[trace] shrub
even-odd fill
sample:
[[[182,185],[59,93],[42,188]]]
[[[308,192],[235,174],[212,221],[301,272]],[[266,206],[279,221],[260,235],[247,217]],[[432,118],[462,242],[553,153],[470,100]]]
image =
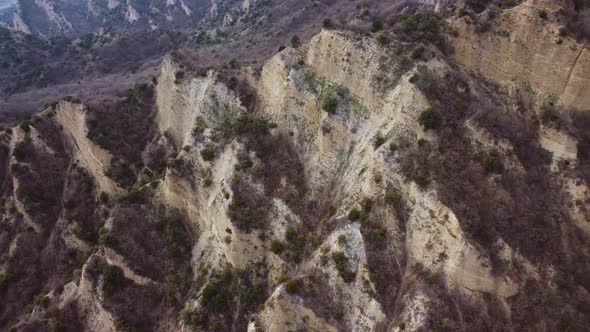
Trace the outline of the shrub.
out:
[[[421,138],[419,139],[418,139],[417,143],[419,147],[420,147],[424,146],[427,142],[427,140],[422,138]]]
[[[397,144],[396,144],[392,142],[392,143],[389,144],[389,149],[391,152],[395,152],[398,148]]]
[[[498,158],[495,154],[492,154],[485,156],[483,160],[482,161],[482,165],[487,173],[496,173],[501,171],[501,166],[500,162]]]
[[[142,201],[143,197],[142,192],[139,188],[133,187],[132,187],[127,190],[123,191],[117,195],[116,200],[118,202],[138,203]]]
[[[291,47],[296,48],[298,48],[299,47],[301,43],[300,38],[296,35],[295,35],[291,38],[290,43]]]
[[[415,60],[421,59],[425,51],[425,49],[423,46],[419,46],[413,50],[411,54],[411,58]]]
[[[1,273],[0,276],[0,290],[4,290],[9,284],[17,279],[17,275],[15,273],[9,272],[5,272],[7,273]]]
[[[210,161],[214,160],[215,156],[215,152],[213,144],[207,144],[200,152],[200,154],[203,160],[206,161]]]
[[[377,32],[383,29],[383,23],[381,21],[377,20],[376,20],[372,22],[372,27],[371,31],[373,32]]]
[[[285,233],[285,238],[291,247],[298,246],[303,238],[302,237],[297,230],[296,230],[292,227],[288,227]]]
[[[332,254],[332,258],[338,272],[345,282],[353,282],[356,276],[356,273],[352,271],[348,268],[348,259],[342,251],[337,251]]]
[[[16,143],[12,153],[14,157],[15,157],[17,161],[21,161],[25,159],[27,156],[27,148],[31,142],[30,138],[26,137],[26,138]]]
[[[99,200],[104,204],[108,203],[109,199],[109,195],[106,192],[102,191],[99,196]]]
[[[548,14],[546,10],[542,9],[538,11],[538,15],[541,19],[546,20],[548,19]]]
[[[271,247],[270,248],[271,252],[272,252],[278,255],[282,253],[284,251],[285,247],[285,246],[282,242],[277,240],[273,240],[271,243]]]
[[[412,75],[409,80],[410,83],[416,83],[419,79],[419,75],[415,73],[415,74]]]
[[[99,230],[99,243],[104,246],[112,248],[116,248],[118,245],[118,241],[116,237],[109,231],[105,228],[104,227]]]
[[[430,107],[429,108],[422,112],[419,117],[418,121],[423,127],[426,130],[439,128],[442,122],[442,118],[440,114],[434,108]]]
[[[362,200],[361,205],[363,207],[363,211],[367,213],[371,212],[373,204],[372,200],[368,197],[366,197]]]
[[[114,293],[115,291],[120,289],[126,286],[127,281],[121,268],[113,265],[107,265],[103,268],[103,272],[102,274],[103,278],[103,282],[102,289],[105,294],[110,295]]]
[[[299,284],[296,280],[290,279],[285,282],[285,288],[288,293],[292,293],[292,294],[297,292]]]
[[[338,236],[338,243],[341,244],[346,244],[347,240],[346,235],[342,234]]]
[[[375,173],[373,177],[373,181],[377,184],[380,184],[382,182],[383,178],[383,176],[379,173]]]
[[[381,239],[386,237],[386,230],[382,228],[374,228],[376,229],[372,229],[369,233],[369,238],[373,240],[376,240]]]
[[[411,39],[416,40],[424,40],[432,42],[440,46],[443,46],[445,42],[444,38],[441,33],[441,19],[433,12],[422,12],[412,15],[402,16],[400,20],[402,32]]]
[[[349,211],[348,218],[351,222],[357,221],[360,217],[361,216],[361,212],[359,209],[355,208]]]
[[[378,148],[385,143],[386,139],[385,138],[381,133],[382,132],[377,132],[377,133],[374,138],[373,141],[374,148],[376,149]]]
[[[177,84],[179,84],[184,77],[185,75],[184,70],[183,72],[182,70],[175,73],[175,79],[174,83]]]
[[[201,295],[200,302],[202,306],[207,308],[215,312],[225,312],[229,307],[229,302],[227,296],[227,290],[222,283],[218,281],[214,282],[210,281],[204,288]]]
[[[277,278],[276,282],[277,284],[281,284],[286,282],[291,279],[290,278],[288,274],[283,273]]]
[[[377,36],[377,41],[379,45],[384,46],[388,45],[391,41],[391,38],[387,35],[383,33],[382,33]]]
[[[332,19],[328,17],[323,20],[323,26],[324,28],[328,28],[332,26]]]
[[[328,92],[323,96],[321,106],[323,110],[331,114],[333,114],[336,112],[338,104],[338,100],[336,96],[333,92]]]
[[[386,202],[391,203],[396,203],[400,202],[401,198],[401,196],[398,192],[392,191],[386,191],[385,195],[384,197]]]
[[[428,186],[430,183],[430,179],[424,176],[416,176],[414,180],[419,186],[423,188]]]
[[[203,133],[207,127],[207,123],[205,123],[205,119],[201,116],[198,116],[196,120],[195,121],[195,125],[193,128],[193,135],[199,135]]]
[[[19,126],[25,133],[29,133],[30,131],[30,125],[28,121],[24,121],[20,123]]]
[[[49,305],[50,300],[49,297],[42,294],[38,294],[40,295],[35,296],[34,301],[35,304],[44,307],[42,308],[47,308]]]

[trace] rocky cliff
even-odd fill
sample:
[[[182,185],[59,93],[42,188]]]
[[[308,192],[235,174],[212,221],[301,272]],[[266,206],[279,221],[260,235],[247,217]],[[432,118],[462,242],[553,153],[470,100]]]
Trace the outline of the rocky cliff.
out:
[[[111,104],[86,106],[72,99],[49,105],[45,111],[14,127],[1,131],[2,210],[0,304],[0,325],[18,330],[262,331],[548,330],[584,331],[590,319],[589,182],[588,133],[586,62],[572,58],[587,45],[562,36],[566,56],[558,57],[556,46],[535,48],[539,59],[531,62],[516,55],[530,51],[520,38],[537,36],[518,24],[539,26],[537,18],[510,24],[515,42],[505,41],[495,61],[490,59],[493,38],[474,41],[469,27],[453,17],[449,24],[460,32],[450,39],[457,52],[449,53],[437,40],[398,37],[323,29],[306,44],[284,48],[257,70],[233,62],[221,67],[196,68],[185,50],[166,56],[158,79],[137,85]],[[402,19],[419,21],[418,32],[426,33],[432,18],[417,12]],[[503,11],[497,19],[528,11],[530,2]],[[542,80],[538,69],[555,80]],[[545,69],[547,59],[559,64]]]

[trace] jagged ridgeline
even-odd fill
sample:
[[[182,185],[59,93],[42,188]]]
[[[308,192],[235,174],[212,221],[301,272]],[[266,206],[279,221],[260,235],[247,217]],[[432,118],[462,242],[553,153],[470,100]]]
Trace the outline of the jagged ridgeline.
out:
[[[560,23],[551,19],[560,9],[552,2],[530,2],[508,7],[496,16],[457,15],[445,20],[429,11],[396,17],[394,34],[379,32],[385,26],[377,24],[372,35],[326,29],[304,43],[294,42],[264,63],[259,71],[235,60],[219,67],[197,67],[188,51],[174,51],[163,61],[160,75],[147,83],[138,84],[112,102],[99,104],[69,98],[47,105],[44,111],[0,133],[1,216],[0,251],[0,327],[18,331],[463,331],[584,331],[590,321],[589,190],[590,170],[589,55],[586,42],[566,33],[559,36],[560,42],[545,42]],[[475,32],[482,19],[490,30]],[[509,38],[493,29],[511,29]]]

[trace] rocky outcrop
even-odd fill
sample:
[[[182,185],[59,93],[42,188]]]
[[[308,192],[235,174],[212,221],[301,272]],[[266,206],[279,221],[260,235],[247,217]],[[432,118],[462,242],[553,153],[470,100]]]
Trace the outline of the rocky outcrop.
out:
[[[577,327],[588,318],[584,312],[587,266],[585,208],[589,191],[578,173],[581,136],[567,130],[567,123],[549,123],[540,116],[548,100],[543,93],[492,85],[470,72],[477,69],[490,79],[506,82],[514,79],[471,58],[465,45],[455,56],[469,71],[456,67],[439,51],[427,45],[420,60],[410,56],[415,43],[392,41],[387,45],[370,36],[349,32],[324,30],[303,46],[284,49],[266,62],[260,72],[232,66],[196,72],[178,51],[165,58],[156,89],[155,133],[132,146],[144,150],[134,181],[122,191],[103,172],[111,163],[111,152],[89,141],[84,105],[62,102],[57,105],[54,121],[63,127],[63,137],[73,163],[87,170],[98,190],[110,193],[96,198],[97,231],[82,242],[71,238],[85,235],[66,225],[74,210],[72,201],[66,201],[52,238],[66,241],[69,249],[89,256],[67,266],[74,270],[57,299],[61,311],[74,304],[84,328],[105,332],[127,326],[156,331],[201,329],[345,331],[460,330],[527,329],[534,320],[550,331],[561,327],[564,314]],[[544,60],[528,67],[508,61],[521,78],[540,91],[556,88],[560,82],[534,83],[539,77],[533,72]],[[38,150],[50,151],[54,148],[34,126],[27,135]],[[506,44],[508,54],[518,55],[530,44]],[[581,94],[568,104],[566,94],[560,95],[564,105],[586,104]],[[524,4],[501,15],[517,15]],[[130,103],[139,86],[120,104]],[[478,54],[485,55],[485,38]],[[565,86],[576,86],[570,76]],[[19,131],[10,139],[21,140]],[[23,315],[22,324],[32,321]],[[556,78],[563,74],[554,67]]]
[[[490,30],[483,34],[477,31],[477,26],[467,15],[450,23],[457,32],[457,37],[450,39],[455,50],[454,59],[460,64],[483,75],[488,78],[500,82],[526,82],[540,92],[556,96],[565,107],[586,110],[590,104],[590,96],[586,92],[590,87],[590,51],[586,42],[577,42],[572,37],[559,35],[559,31],[563,28],[558,19],[559,11],[565,8],[552,1],[529,0],[513,8],[504,10],[489,22]],[[542,19],[538,13],[544,9],[548,14],[548,20]]]
[[[56,115],[56,119],[63,129],[65,138],[70,145],[75,159],[92,174],[97,183],[100,190],[112,195],[118,191],[116,183],[111,179],[105,175],[105,171],[110,167],[112,157],[111,153],[107,151],[95,144],[87,137],[88,133],[88,129],[86,123],[86,110],[84,105],[66,102],[60,102],[57,106]]]

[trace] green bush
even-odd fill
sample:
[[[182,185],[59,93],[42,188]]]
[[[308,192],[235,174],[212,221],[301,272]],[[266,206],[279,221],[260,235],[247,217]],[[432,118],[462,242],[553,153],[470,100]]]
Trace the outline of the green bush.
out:
[[[442,118],[440,114],[434,108],[430,107],[429,108],[422,112],[418,118],[418,122],[422,125],[425,130],[435,129],[439,128],[442,122]]]
[[[202,116],[198,116],[195,121],[195,124],[193,128],[193,135],[199,135],[203,133],[207,128],[207,125],[203,117]]]
[[[411,39],[419,41],[429,41],[440,46],[444,46],[445,42],[444,38],[441,32],[441,19],[433,12],[422,12],[412,15],[402,16],[400,20],[402,32]]]
[[[338,100],[335,94],[336,93],[329,91],[331,92],[328,92],[323,96],[321,106],[323,110],[331,114],[333,114],[336,112],[338,104]]]
[[[123,191],[117,195],[116,200],[118,202],[138,203],[142,201],[143,197],[142,191],[138,188],[134,187],[132,187],[127,190]]]
[[[332,19],[328,17],[323,20],[323,26],[324,28],[328,28],[332,26]]]
[[[430,179],[424,176],[416,176],[414,180],[419,186],[423,188],[428,186],[430,183]]]
[[[424,56],[425,49],[423,46],[419,46],[413,50],[411,54],[411,58],[415,60],[422,59],[423,54]]]
[[[355,208],[354,208],[352,209],[351,209],[348,215],[348,219],[352,222],[356,221],[360,218],[361,214],[361,212],[359,209]]]
[[[376,240],[380,239],[385,238],[387,233],[385,229],[381,228],[374,228],[376,229],[372,229],[369,233],[369,238],[372,240]]]
[[[371,31],[373,32],[377,32],[383,29],[383,23],[381,21],[377,20],[375,20],[374,22],[373,20]]]
[[[398,192],[392,191],[386,191],[385,195],[384,197],[386,202],[391,203],[397,203],[401,201],[401,196]]]
[[[287,292],[293,294],[297,292],[299,285],[299,284],[296,280],[290,279],[285,282],[285,288]]]
[[[38,294],[40,295],[35,296],[34,301],[35,304],[40,306],[44,308],[47,308],[49,305],[50,300],[49,297],[42,294]]]
[[[0,276],[0,290],[3,290],[8,287],[9,284],[17,279],[17,275],[15,273],[11,272],[7,272],[5,273],[1,273]]]
[[[296,35],[295,35],[291,38],[290,43],[291,47],[296,48],[298,48],[299,47],[301,43],[300,38]]]
[[[118,245],[118,241],[116,237],[109,231],[105,228],[104,227],[99,230],[99,243],[104,246],[112,248],[116,248]]]
[[[491,154],[484,157],[481,163],[487,173],[497,173],[501,171],[501,165],[499,160],[496,154]]]
[[[109,199],[109,195],[106,192],[102,191],[99,196],[99,200],[104,204],[108,203]]]
[[[373,144],[375,149],[379,148],[379,147],[385,143],[386,139],[381,133],[382,132],[377,132],[377,133],[373,139]]]
[[[278,255],[282,253],[284,251],[285,247],[284,243],[281,243],[283,242],[276,240],[274,240],[271,242],[270,251]]]
[[[227,296],[226,290],[222,283],[218,282],[209,282],[203,290],[200,300],[201,305],[210,309],[215,312],[225,312],[229,307],[229,302]]]
[[[103,282],[102,289],[105,294],[110,295],[116,291],[126,286],[128,280],[125,277],[122,269],[116,266],[112,265],[106,265],[103,269]]]
[[[276,282],[277,284],[281,284],[286,282],[291,279],[290,278],[288,274],[284,273],[277,278]]]
[[[388,45],[391,41],[391,37],[390,37],[386,34],[382,33],[377,36],[377,41],[379,45],[384,46]]]
[[[546,20],[548,20],[548,12],[546,10],[542,9],[538,11],[538,15],[541,19]]]
[[[366,197],[362,200],[361,205],[363,207],[363,211],[367,213],[370,213],[372,209],[373,203],[371,199],[372,198]]]
[[[215,156],[215,152],[213,144],[207,144],[200,152],[200,154],[203,160],[206,161],[210,161],[214,160]]]
[[[348,268],[348,259],[342,251],[337,251],[332,254],[332,259],[335,264],[337,270],[344,281],[348,283],[354,281],[355,277],[356,277],[356,273],[352,271]]]
[[[376,184],[380,184],[382,182],[383,178],[383,176],[379,173],[375,173],[373,176],[373,180]]]

